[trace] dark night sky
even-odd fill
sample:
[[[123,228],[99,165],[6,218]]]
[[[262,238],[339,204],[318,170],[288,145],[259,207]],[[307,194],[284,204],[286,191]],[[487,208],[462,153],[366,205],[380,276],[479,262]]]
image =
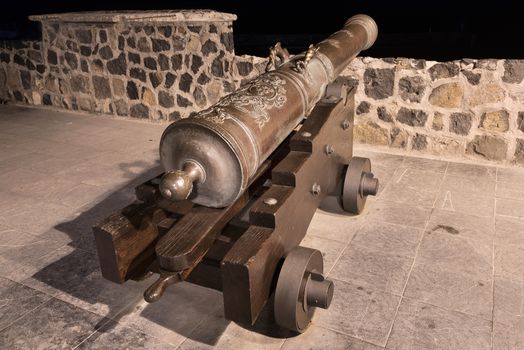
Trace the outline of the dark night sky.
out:
[[[237,14],[239,18],[234,24],[236,51],[242,53],[265,55],[269,46],[276,41],[281,41],[293,52],[299,51],[339,28],[348,17],[357,13],[365,13],[374,17],[379,26],[379,39],[373,48],[365,54],[380,57],[394,57],[398,56],[445,60],[465,57],[478,58],[524,58],[524,47],[521,43],[524,32],[524,26],[516,0],[499,0],[495,2],[446,0],[434,1],[363,1],[318,1],[316,6],[306,5],[306,1],[296,2],[268,0],[262,1],[204,1],[196,0],[124,2],[91,0],[87,1],[30,1],[14,2],[9,10],[5,8],[0,14],[0,37],[15,36],[19,38],[34,37],[37,30],[26,18],[31,14],[94,10],[126,9],[205,8]]]

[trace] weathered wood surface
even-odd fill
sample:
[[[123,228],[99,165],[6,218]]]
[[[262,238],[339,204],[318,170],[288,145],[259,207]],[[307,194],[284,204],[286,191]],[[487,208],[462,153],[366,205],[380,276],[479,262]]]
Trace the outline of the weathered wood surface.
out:
[[[243,324],[253,324],[271,294],[282,258],[303,239],[313,215],[324,197],[334,192],[342,176],[344,166],[348,163],[352,153],[352,127],[342,128],[343,120],[353,121],[353,94],[345,104],[342,100],[330,102],[319,102],[300,130],[290,141],[291,152],[272,170],[273,184],[256,202],[250,210],[250,226],[226,255],[222,262],[222,282],[226,318]],[[268,198],[277,199],[277,204],[268,205],[263,201]],[[326,153],[326,147],[329,143],[336,150],[331,154]],[[320,193],[314,194],[312,190],[313,183],[320,186]]]
[[[137,277],[146,271],[148,267],[155,259],[154,250],[158,235],[156,224],[166,218],[165,212],[157,207],[143,203],[134,203],[111,215],[93,228],[100,264],[102,275],[107,279],[117,283],[122,283],[131,278]]]
[[[212,246],[216,238],[225,226],[245,205],[250,198],[247,191],[230,206],[222,209],[202,207],[204,206],[196,206],[179,220],[158,242],[155,249],[160,266],[162,269],[181,272],[185,270],[191,269],[197,265]]]

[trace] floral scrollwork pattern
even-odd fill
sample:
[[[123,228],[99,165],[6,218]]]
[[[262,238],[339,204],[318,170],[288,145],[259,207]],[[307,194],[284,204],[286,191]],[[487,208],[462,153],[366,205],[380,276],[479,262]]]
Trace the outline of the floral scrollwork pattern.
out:
[[[227,111],[232,107],[238,110],[244,114],[254,119],[260,130],[270,119],[268,111],[274,108],[282,108],[287,101],[285,84],[285,80],[275,74],[265,74],[247,83],[242,87],[233,93],[223,98],[214,105],[207,109],[202,111],[194,116],[196,118],[202,118],[218,124],[223,124],[225,120],[235,118]]]

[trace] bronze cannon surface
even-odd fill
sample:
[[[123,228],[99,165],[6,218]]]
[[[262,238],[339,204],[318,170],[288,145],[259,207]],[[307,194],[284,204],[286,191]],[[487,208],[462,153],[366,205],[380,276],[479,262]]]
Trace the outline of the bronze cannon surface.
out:
[[[147,302],[163,302],[161,296],[171,284],[186,281],[222,291],[226,319],[252,326],[266,305],[273,308],[275,322],[282,327],[297,332],[303,332],[308,326],[316,308],[329,308],[335,289],[334,283],[324,277],[322,253],[317,250],[300,246],[314,213],[326,198],[335,198],[343,210],[356,214],[361,212],[368,196],[378,193],[378,180],[373,176],[369,159],[353,156],[354,87],[339,75],[356,55],[373,44],[377,36],[377,25],[367,15],[356,15],[347,20],[343,28],[301,54],[292,56],[278,44],[271,49],[267,72],[248,82],[209,108],[173,123],[166,128],[160,143],[160,158],[166,172],[136,187],[136,202],[112,214],[93,228],[103,277],[117,283],[123,283],[130,279],[143,279],[155,273],[160,275],[143,294]]]
[[[273,62],[274,69],[254,79],[209,108],[173,123],[165,130],[160,143],[160,155],[162,164],[167,173],[161,183],[162,194],[167,198],[178,200],[190,197],[194,203],[211,207],[224,207],[233,203],[247,187],[260,166],[291,132],[311,111],[324,94],[327,85],[332,82],[359,52],[370,47],[376,39],[378,31],[375,23],[369,16],[357,15],[347,20],[343,28],[315,46],[311,46],[308,51],[290,58],[285,54],[280,55],[280,62]]]

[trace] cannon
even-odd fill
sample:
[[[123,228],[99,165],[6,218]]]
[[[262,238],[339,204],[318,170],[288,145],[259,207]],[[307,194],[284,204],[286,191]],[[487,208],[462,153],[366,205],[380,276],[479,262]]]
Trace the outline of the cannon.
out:
[[[271,49],[266,72],[248,82],[207,109],[173,122],[163,133],[159,148],[161,162],[165,172],[136,187],[136,202],[110,215],[93,228],[103,277],[121,284],[130,279],[142,279],[157,272],[159,276],[143,294],[147,302],[161,302],[162,295],[170,285],[186,281],[223,291],[225,318],[243,324],[253,325],[264,307],[271,301],[276,324],[299,334],[306,329],[316,308],[329,308],[334,292],[334,283],[324,276],[321,251],[300,246],[315,211],[327,196],[336,197],[344,210],[356,214],[361,212],[369,195],[376,195],[379,183],[372,173],[370,159],[353,157],[354,88],[338,75],[359,52],[370,47],[376,39],[378,30],[374,20],[365,15],[356,15],[347,20],[342,29],[300,54],[292,56],[279,43]]]

